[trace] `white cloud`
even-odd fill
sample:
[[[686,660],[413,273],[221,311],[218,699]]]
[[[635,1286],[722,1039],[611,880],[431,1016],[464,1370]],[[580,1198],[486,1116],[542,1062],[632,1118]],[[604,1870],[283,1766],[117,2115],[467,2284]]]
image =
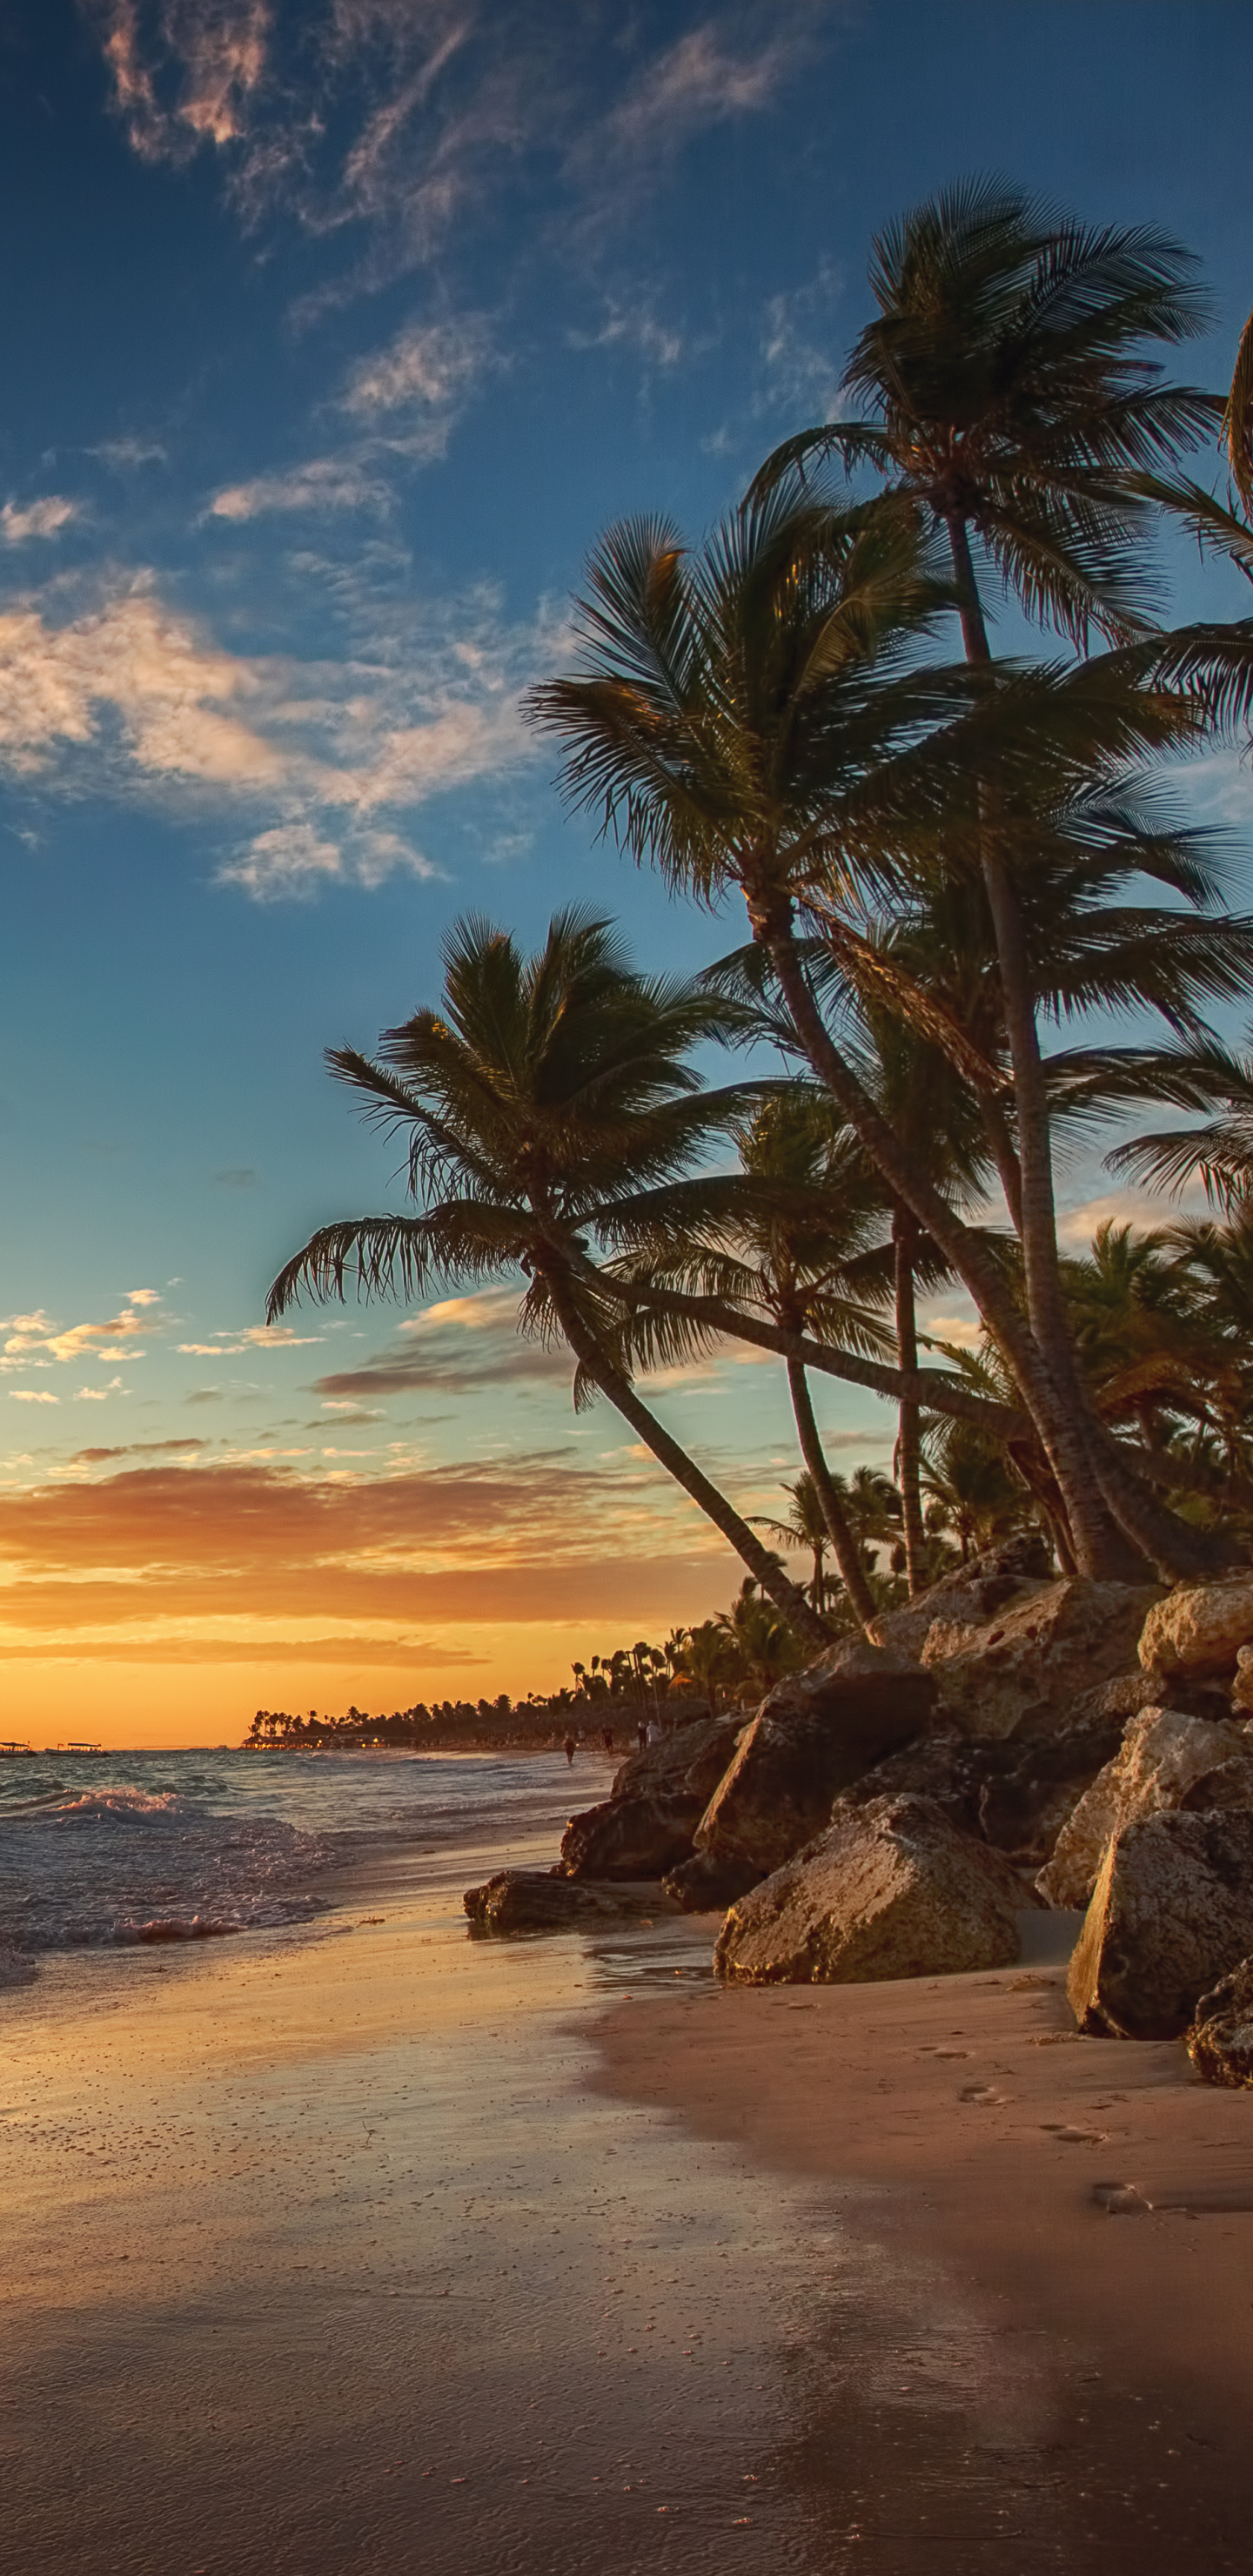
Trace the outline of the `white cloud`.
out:
[[[405,326],[384,349],[360,360],[351,373],[340,407],[352,417],[374,425],[386,423],[389,443],[402,445],[406,453],[432,458],[444,454],[454,421],[487,371],[503,362],[493,350],[489,323],[482,314],[469,314],[441,322]]]
[[[88,451],[118,473],[135,470],[147,464],[168,461],[168,450],[160,443],[131,435],[100,443]]]
[[[122,795],[158,794],[200,814],[242,810],[251,831],[222,864],[220,877],[257,895],[303,890],[332,877],[371,887],[400,868],[422,877],[436,872],[403,830],[405,814],[432,796],[507,770],[536,753],[518,715],[518,691],[552,647],[538,629],[503,630],[494,596],[483,590],[455,603],[430,603],[408,631],[387,633],[372,656],[321,664],[229,653],[188,618],[163,606],[149,577],[139,575],[65,622],[57,622],[35,595],[0,610],[0,771],[72,790],[88,768],[97,793],[106,782]],[[49,596],[62,616],[65,593]]]
[[[240,524],[271,513],[318,513],[345,509],[386,508],[390,498],[387,486],[366,471],[356,459],[325,456],[293,468],[222,489],[209,503],[206,516]]]
[[[577,349],[592,349],[623,345],[635,347],[649,365],[664,368],[678,364],[684,355],[686,344],[682,333],[674,327],[661,324],[648,307],[621,305],[610,300],[604,325],[596,332],[570,331],[569,344]]]
[[[982,1328],[978,1320],[965,1316],[936,1316],[928,1317],[920,1331],[920,1336],[950,1343],[962,1350],[976,1351],[981,1346]]]
[[[650,63],[591,140],[591,148],[602,153],[606,148],[653,159],[678,147],[696,131],[765,108],[774,96],[795,52],[795,11],[793,28],[776,34],[757,50],[738,54],[728,49],[714,19],[690,31]]]
[[[61,495],[47,495],[23,506],[10,499],[0,510],[0,535],[7,544],[16,545],[33,538],[50,538],[81,515],[78,502]]]
[[[117,1342],[131,1343],[152,1329],[152,1317],[144,1318],[138,1306],[152,1303],[156,1292],[140,1292],[137,1297],[129,1297],[122,1313],[102,1323],[85,1323],[61,1330],[42,1310],[10,1317],[7,1328],[0,1326],[5,1335],[0,1352],[0,1370],[7,1372],[79,1360],[95,1352],[100,1357],[110,1357]],[[146,1354],[132,1348],[127,1351],[128,1359],[142,1359]]]
[[[45,1390],[9,1390],[11,1400],[56,1405],[60,1400],[53,1392]]]
[[[220,1330],[210,1342],[182,1344],[176,1346],[180,1354],[200,1356],[234,1356],[252,1349],[292,1347],[306,1347],[322,1340],[323,1336],[298,1336],[291,1328],[284,1326],[250,1326],[250,1327]]]

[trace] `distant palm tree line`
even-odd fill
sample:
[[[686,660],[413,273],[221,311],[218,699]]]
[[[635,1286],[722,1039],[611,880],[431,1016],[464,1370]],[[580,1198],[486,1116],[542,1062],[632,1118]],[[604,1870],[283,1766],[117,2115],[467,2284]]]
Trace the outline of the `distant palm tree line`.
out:
[[[687,1678],[712,1697],[717,1629],[756,1677],[854,1623],[872,1634],[890,1583],[916,1594],[946,1560],[1012,1528],[1038,1527],[1066,1572],[1193,1577],[1246,1555],[1253,1530],[1253,1058],[1229,1047],[1209,1016],[1249,992],[1253,920],[1223,906],[1217,850],[1171,809],[1164,782],[1185,756],[1247,740],[1253,704],[1253,618],[1159,624],[1150,539],[1172,517],[1253,578],[1253,320],[1229,399],[1168,380],[1156,355],[1205,329],[1209,311],[1190,255],[1156,230],[1085,226],[995,180],[948,189],[875,240],[869,276],[876,311],[848,356],[849,418],[798,434],[767,458],[739,508],[695,547],[662,517],[612,527],[591,556],[570,669],[530,691],[527,712],[561,744],[560,789],[613,843],[710,913],[741,901],[746,936],[691,983],[641,974],[598,914],[562,911],[535,955],[477,916],[450,933],[441,999],[383,1035],[376,1059],[339,1047],[328,1060],[377,1124],[406,1138],[409,1209],[320,1227],[273,1283],[271,1320],[302,1296],[419,1295],[518,1279],[521,1331],[570,1350],[576,1409],[603,1396],[739,1554],[748,1576],[734,1611],[659,1648],[628,1647],[577,1674],[582,1699]],[[644,1402],[639,1382],[740,1342],[777,1357],[785,1371],[801,1466],[782,1516],[741,1513]],[[1149,1105],[1169,1120],[1118,1144],[1111,1165],[1167,1192],[1200,1175],[1211,1215],[1142,1229],[1106,1224],[1082,1254],[1058,1241],[1056,1156]],[[813,1407],[814,1373],[887,1396],[898,1409],[895,1479],[831,1470]],[[919,1330],[918,1295],[964,1289],[979,1320],[977,1349],[954,1348]],[[1032,655],[997,654],[988,617],[998,598],[1052,641]],[[1230,464],[1225,499],[1184,464],[1207,449]],[[750,1060],[713,1085],[695,1060],[714,1046]],[[794,1581],[767,1536],[809,1559],[809,1581]]]

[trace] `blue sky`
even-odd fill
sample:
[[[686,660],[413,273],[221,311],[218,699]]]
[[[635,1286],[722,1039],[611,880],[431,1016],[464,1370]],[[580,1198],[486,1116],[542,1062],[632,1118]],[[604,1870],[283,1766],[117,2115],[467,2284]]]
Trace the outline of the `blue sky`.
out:
[[[712,1608],[738,1571],[597,1412],[575,1425],[560,1371],[517,1363],[501,1303],[424,1319],[314,1313],[287,1346],[256,1340],[268,1278],[316,1221],[382,1202],[392,1166],[320,1071],[325,1043],[372,1038],[436,989],[441,931],[465,907],[490,910],[532,940],[571,895],[618,913],[649,966],[704,963],[722,935],[564,822],[516,697],[554,659],[583,556],[608,518],[662,509],[696,532],[736,497],[767,446],[832,406],[844,348],[866,314],[865,253],[876,226],[958,174],[991,167],[1098,220],[1162,222],[1200,253],[1216,304],[1214,336],[1188,355],[1198,380],[1222,385],[1253,290],[1247,126],[1253,23],[1231,0],[918,5],[620,6],[396,0],[11,0],[0,16],[0,186],[6,194],[0,478],[0,852],[7,933],[0,958],[0,1153],[8,1220],[0,1253],[0,1559],[10,1570],[10,1728],[35,1735],[88,1676],[110,1726],[159,1726],[177,1667],[181,1727],[229,1734],[257,1705],[364,1703],[553,1682],[575,1653]],[[774,1371],[731,1363],[659,1393],[668,1417],[750,1508],[767,1508],[792,1460]],[[823,1395],[824,1421],[850,1455],[883,1455],[891,1425],[867,1400]],[[1244,605],[1244,593],[1177,554],[1177,606]],[[298,1514],[322,1503],[335,1527],[320,1558]],[[479,1497],[441,1523],[440,1496],[468,1474]],[[49,1529],[31,1553],[27,1499],[37,1489]],[[1219,801],[1238,825],[1246,791],[1227,771]],[[327,1578],[316,1603],[301,1588],[312,1550]]]

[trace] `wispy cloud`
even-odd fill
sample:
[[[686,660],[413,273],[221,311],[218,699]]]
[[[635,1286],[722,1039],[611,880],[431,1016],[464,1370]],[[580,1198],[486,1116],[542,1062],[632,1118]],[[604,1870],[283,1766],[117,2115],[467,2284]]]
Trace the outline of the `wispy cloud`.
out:
[[[98,444],[89,452],[117,473],[129,473],[149,464],[168,462],[168,451],[162,443],[133,435],[129,435]]]
[[[405,326],[384,348],[357,362],[339,405],[348,415],[383,431],[390,445],[422,460],[444,455],[453,424],[470,396],[490,369],[503,363],[494,347],[488,318],[479,314]]]
[[[25,505],[9,500],[0,509],[0,536],[8,545],[17,545],[34,538],[46,539],[56,536],[60,530],[81,515],[80,504],[62,495],[46,495]]]
[[[663,369],[677,365],[686,353],[684,333],[676,327],[659,322],[649,305],[636,303],[624,304],[609,298],[604,323],[595,331],[571,330],[568,336],[571,347],[591,350],[623,345],[636,350],[650,367]]]
[[[506,1289],[440,1301],[400,1325],[401,1341],[355,1367],[327,1374],[313,1384],[330,1409],[383,1396],[461,1393],[488,1385],[525,1384],[570,1385],[573,1364],[568,1352],[520,1338],[516,1329],[517,1293]]]
[[[309,460],[290,469],[262,476],[221,489],[208,504],[207,516],[239,524],[274,513],[317,515],[330,511],[387,508],[390,498],[388,487],[356,458],[330,455]]]
[[[309,1346],[325,1338],[321,1335],[297,1335],[292,1328],[280,1326],[256,1326],[218,1330],[209,1342],[180,1343],[176,1346],[180,1354],[202,1356],[234,1356],[249,1351]]]
[[[204,142],[220,147],[239,142],[249,128],[268,64],[273,13],[268,0],[159,0],[156,7],[142,6],[140,0],[86,0],[88,13],[97,23],[118,109],[134,150],[146,160],[185,158]]]
[[[535,753],[518,715],[518,693],[548,649],[540,629],[505,629],[493,594],[483,589],[450,603],[428,603],[410,629],[386,638],[386,657],[314,664],[228,652],[191,619],[163,605],[151,576],[128,577],[67,619],[64,592],[28,597],[0,613],[0,770],[50,788],[92,785],[121,795],[156,794],[192,815],[243,814],[249,828],[219,869],[220,876],[259,897],[301,892],[334,878],[373,886],[395,871],[434,872],[409,837],[404,818],[434,795],[507,771]]]
[[[649,62],[583,145],[583,154],[601,159],[608,153],[651,164],[677,151],[698,131],[767,108],[794,65],[799,44],[807,35],[812,12],[786,7],[776,10],[773,33],[754,43],[747,30],[739,45],[727,36],[726,19],[711,18],[689,31]]]

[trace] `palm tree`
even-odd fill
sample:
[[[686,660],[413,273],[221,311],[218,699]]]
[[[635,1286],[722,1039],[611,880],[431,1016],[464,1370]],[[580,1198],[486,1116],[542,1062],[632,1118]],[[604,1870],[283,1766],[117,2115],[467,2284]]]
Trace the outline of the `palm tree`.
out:
[[[725,1633],[734,1666],[757,1696],[766,1694],[785,1674],[796,1669],[802,1658],[794,1628],[771,1601],[762,1598],[755,1578],[746,1578],[729,1611],[719,1614],[717,1624]]]
[[[793,1483],[783,1486],[791,1501],[791,1509],[784,1519],[764,1515],[753,1515],[754,1521],[787,1547],[811,1551],[812,1571],[809,1595],[812,1604],[821,1614],[827,1606],[827,1587],[825,1563],[830,1537],[822,1500],[813,1476],[806,1469]]]
[[[941,531],[948,546],[967,661],[991,676],[981,572],[1014,591],[1029,614],[1054,624],[1085,649],[1092,624],[1122,638],[1145,627],[1144,496],[1136,487],[1213,432],[1222,405],[1199,389],[1160,384],[1145,347],[1199,335],[1208,320],[1192,257],[1161,232],[1085,227],[997,180],[977,180],[944,192],[875,239],[869,279],[880,311],[855,342],[844,377],[864,416],[801,433],[774,451],[758,478],[758,490],[823,457],[874,470],[896,509]],[[1159,1549],[1163,1538],[1090,1420],[1068,1332],[1056,1237],[1048,1090],[1041,1054],[1022,903],[992,791],[985,792],[979,861],[993,917],[1015,1094],[1028,1321],[1063,1406],[1088,1437],[1099,1483],[1132,1537]]]
[[[718,1688],[733,1677],[736,1659],[733,1642],[719,1619],[709,1619],[686,1631],[674,1670],[675,1683],[687,1686],[707,1698],[712,1715],[718,1716]]]
[[[730,1007],[679,982],[648,981],[631,971],[605,922],[567,911],[554,917],[544,948],[527,960],[509,936],[472,917],[456,927],[446,943],[443,1012],[422,1009],[383,1037],[381,1062],[344,1047],[329,1052],[331,1070],[365,1098],[368,1117],[388,1131],[408,1131],[408,1187],[421,1212],[356,1218],[325,1226],[286,1264],[271,1288],[266,1313],[276,1319],[302,1294],[342,1297],[349,1274],[362,1294],[411,1294],[518,1274],[530,1278],[519,1321],[527,1332],[564,1338],[576,1358],[575,1404],[599,1390],[723,1534],[815,1651],[827,1643],[826,1630],[739,1514],[642,1403],[621,1357],[618,1312],[590,1286],[581,1253],[605,1203],[672,1178],[744,1112],[749,1090],[706,1093],[686,1059],[695,1041],[727,1034]]]
[[[1127,1571],[1127,1556],[1115,1511],[1173,1574],[1209,1564],[1213,1551],[1157,1507],[1115,1458],[1093,1453],[1079,1401],[1064,1397],[991,1247],[942,1196],[921,1157],[882,1114],[819,1009],[797,925],[801,911],[846,955],[865,949],[845,916],[832,917],[831,889],[892,884],[951,842],[976,852],[988,836],[979,782],[1014,742],[1030,767],[1035,796],[1074,799],[1116,739],[1123,757],[1138,727],[1168,735],[1172,717],[1108,672],[1089,690],[1085,674],[1022,679],[970,702],[968,674],[907,667],[937,613],[934,570],[899,514],[834,510],[783,485],[724,525],[689,564],[676,531],[650,521],[611,532],[594,557],[581,619],[582,669],[531,692],[530,711],[571,745],[561,775],[571,801],[598,809],[622,845],[706,901],[737,885],[785,1009],[789,1037],[830,1092],[891,1194],[907,1207],[970,1291],[1001,1347],[1050,1460],[1084,1571]],[[932,1010],[926,1024],[983,1080],[959,1029]],[[894,988],[913,1008],[918,996],[898,974]]]
[[[927,1443],[922,1485],[931,1499],[927,1515],[929,1529],[936,1532],[951,1530],[958,1540],[961,1562],[967,1564],[972,1548],[990,1545],[1022,1524],[1026,1497],[999,1452],[988,1444],[968,1425],[952,1424]]]

